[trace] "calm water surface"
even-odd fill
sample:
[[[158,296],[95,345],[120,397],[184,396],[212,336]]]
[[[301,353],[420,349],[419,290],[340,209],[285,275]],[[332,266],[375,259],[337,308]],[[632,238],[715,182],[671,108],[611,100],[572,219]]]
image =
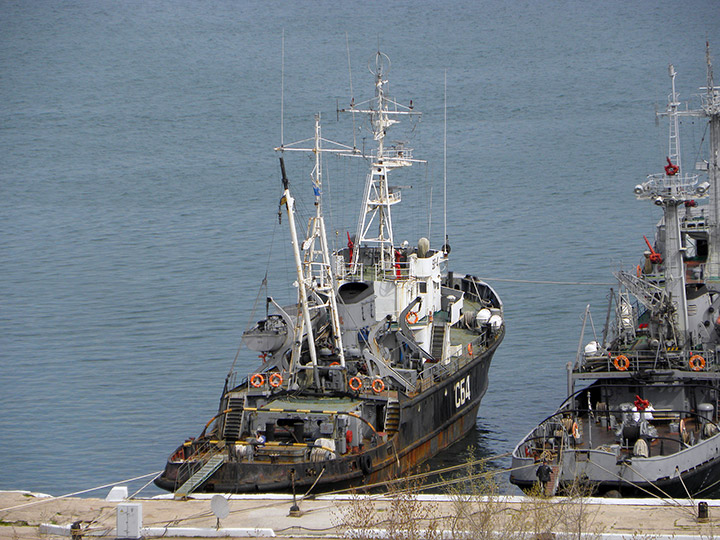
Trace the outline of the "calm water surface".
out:
[[[669,90],[667,63],[676,64],[680,95],[690,99],[705,82],[704,42],[710,38],[720,67],[720,11],[714,1],[664,2],[437,2],[429,0],[333,5],[323,2],[206,2],[0,1],[0,463],[0,489],[26,489],[60,495],[159,471],[178,442],[198,434],[213,413],[238,347],[267,271],[271,295],[291,298],[292,267],[286,229],[275,220],[281,188],[275,147],[280,143],[281,41],[285,35],[285,142],[311,137],[314,112],[322,113],[324,136],[350,143],[351,118],[336,119],[336,105],[347,106],[352,93],[360,101],[373,91],[366,62],[379,47],[391,57],[391,92],[425,113],[411,134],[415,155],[430,161],[402,179],[404,204],[396,215],[396,237],[412,241],[428,233],[436,246],[442,242],[442,207],[444,79],[447,75],[448,228],[455,271],[512,280],[611,283],[613,269],[634,265],[660,213],[633,198],[632,187],[665,164],[666,127],[655,125],[654,110],[663,107]],[[574,359],[584,305],[594,305],[596,326],[601,326],[608,287],[492,281],[506,304],[507,338],[496,355],[476,432],[438,464],[464,458],[470,445],[477,456],[501,456],[565,397],[565,363]],[[332,230],[340,241],[356,224],[365,165],[329,159],[326,186]],[[289,174],[305,211],[310,211],[309,158],[289,159]],[[702,133],[687,124],[682,135],[688,161],[702,153]],[[242,348],[236,361],[239,373],[249,373],[257,358]],[[509,466],[508,457],[495,457],[494,467]],[[514,491],[500,475],[505,491]]]

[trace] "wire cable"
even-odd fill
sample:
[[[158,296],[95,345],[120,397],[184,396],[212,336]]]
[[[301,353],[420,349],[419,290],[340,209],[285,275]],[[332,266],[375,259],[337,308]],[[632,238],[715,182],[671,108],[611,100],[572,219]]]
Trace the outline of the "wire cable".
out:
[[[615,285],[615,283],[599,282],[572,282],[556,281],[534,280],[526,280],[502,278],[486,277],[480,277],[480,281],[495,281],[515,283],[540,284],[559,285],[595,286],[610,286]]]
[[[53,496],[10,507],[0,509],[0,512],[7,511],[52,501],[67,498],[86,493],[110,487],[113,487],[119,484],[128,483],[137,480],[147,478],[151,476],[154,478],[163,472],[162,470],[128,479],[114,482],[91,488],[55,497]]]

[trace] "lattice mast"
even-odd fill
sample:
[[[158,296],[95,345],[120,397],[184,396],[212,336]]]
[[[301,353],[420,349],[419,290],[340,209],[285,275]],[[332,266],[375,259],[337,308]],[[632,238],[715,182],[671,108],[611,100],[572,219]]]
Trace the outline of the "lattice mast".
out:
[[[296,320],[295,337],[291,359],[291,373],[296,373],[302,345],[302,335],[307,331],[308,349],[311,358],[315,381],[319,386],[319,377],[317,369],[317,354],[311,322],[311,310],[328,309],[332,331],[331,339],[333,347],[338,355],[341,366],[345,367],[345,359],[335,293],[336,287],[335,276],[332,269],[326,233],[322,199],[322,182],[323,175],[322,154],[328,152],[347,154],[352,152],[351,147],[321,138],[320,115],[315,115],[315,134],[313,138],[280,146],[274,150],[282,152],[298,151],[303,152],[312,152],[315,156],[315,164],[311,176],[314,197],[315,213],[309,220],[308,232],[301,246],[295,232],[294,213],[288,208],[291,224],[291,233],[298,277],[300,312]],[[323,141],[332,144],[333,148],[323,148]],[[313,143],[311,147],[302,146],[311,140]],[[283,167],[283,178],[286,182],[285,172]]]
[[[312,289],[319,294],[319,298],[328,298],[322,306],[327,308],[331,319],[332,335],[333,346],[339,357],[340,365],[345,367],[345,360],[335,291],[336,287],[335,276],[332,270],[322,205],[322,140],[319,114],[315,116],[315,134],[313,151],[315,155],[315,166],[312,172],[311,176],[315,201],[316,214],[309,219],[307,238],[303,244],[305,274],[311,281]]]
[[[401,145],[386,148],[386,139],[388,128],[400,121],[396,118],[401,115],[420,115],[412,110],[412,105],[408,107],[397,103],[388,96],[385,89],[387,81],[385,77],[389,71],[390,63],[388,57],[379,51],[375,56],[374,66],[370,65],[369,70],[375,77],[375,96],[367,109],[358,108],[353,104],[350,109],[343,109],[343,112],[363,113],[369,115],[374,139],[377,143],[377,150],[372,162],[372,167],[366,178],[362,207],[355,235],[355,249],[364,246],[380,247],[380,262],[383,269],[393,262],[392,257],[394,242],[391,207],[401,201],[400,189],[392,188],[388,182],[388,173],[395,168],[411,166],[416,160],[412,160],[412,150]],[[357,258],[353,257],[351,272],[357,272]],[[376,228],[371,233],[374,224]]]

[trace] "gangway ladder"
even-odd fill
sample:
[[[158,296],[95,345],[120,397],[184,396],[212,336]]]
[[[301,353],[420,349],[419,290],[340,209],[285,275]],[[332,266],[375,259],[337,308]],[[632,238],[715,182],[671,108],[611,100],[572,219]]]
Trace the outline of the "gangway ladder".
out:
[[[550,481],[546,487],[546,492],[543,494],[546,496],[554,496],[558,490],[560,478],[561,463],[551,465],[551,474]]]
[[[559,488],[563,463],[565,440],[565,436],[563,438],[558,451],[557,463],[551,464],[551,479],[548,486],[546,488],[545,496],[555,496]]]
[[[224,458],[221,449],[210,455],[210,456],[201,468],[193,474],[191,476],[182,486],[175,491],[174,496],[176,500],[185,498],[218,470],[224,462]]]

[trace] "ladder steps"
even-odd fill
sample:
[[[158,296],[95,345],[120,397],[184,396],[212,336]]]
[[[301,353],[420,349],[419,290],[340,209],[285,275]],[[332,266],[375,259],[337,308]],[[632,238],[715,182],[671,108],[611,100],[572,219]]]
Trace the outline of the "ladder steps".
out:
[[[434,325],[432,335],[432,344],[431,353],[434,359],[438,361],[442,359],[442,355],[444,342],[445,332],[445,327],[444,323],[439,325]]]
[[[385,432],[389,435],[397,432],[399,427],[400,415],[399,403],[392,401],[387,404],[385,423]]]
[[[211,456],[204,465],[196,472],[179,488],[175,492],[175,498],[178,499],[186,497],[204,482],[224,463],[224,457],[221,453],[217,453]]]
[[[230,398],[228,405],[230,412],[226,413],[223,433],[223,437],[225,441],[233,442],[237,440],[240,434],[243,413],[244,399],[238,398]]]

